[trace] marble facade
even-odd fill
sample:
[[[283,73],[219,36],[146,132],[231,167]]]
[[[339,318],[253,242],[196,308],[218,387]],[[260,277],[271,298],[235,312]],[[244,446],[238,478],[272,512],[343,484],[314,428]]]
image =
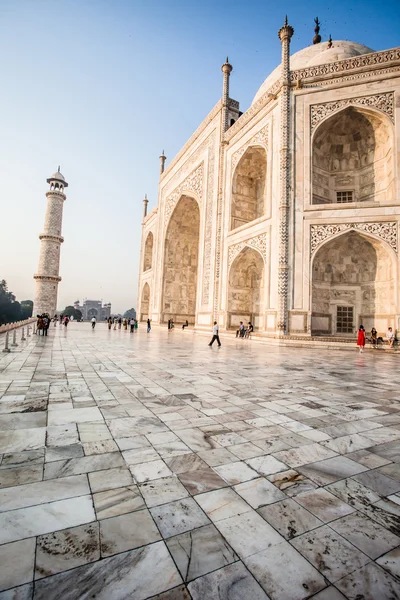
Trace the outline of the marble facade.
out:
[[[143,220],[138,305],[142,318],[149,316],[154,323],[165,323],[171,316],[177,323],[187,320],[198,329],[209,328],[216,318],[222,330],[235,329],[239,321],[253,321],[257,335],[286,337],[339,336],[353,335],[361,323],[384,334],[389,326],[400,328],[398,232],[400,219],[399,169],[400,47],[378,53],[360,44],[344,41],[322,42],[289,56],[289,43],[294,30],[286,23],[280,32],[283,62],[265,79],[248,110],[241,115],[238,102],[229,98],[230,63],[223,64],[224,81],[223,96],[178,154],[164,169],[165,155],[162,164],[157,205]],[[353,319],[346,332],[341,324],[343,311]]]

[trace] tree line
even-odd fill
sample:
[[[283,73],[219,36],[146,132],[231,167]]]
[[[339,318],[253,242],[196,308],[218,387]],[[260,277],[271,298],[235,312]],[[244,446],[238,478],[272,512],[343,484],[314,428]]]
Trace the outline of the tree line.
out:
[[[16,300],[16,296],[12,292],[8,290],[7,282],[4,279],[0,281],[0,325],[28,319],[32,316],[33,305],[33,301],[29,300],[25,300],[20,302]]]

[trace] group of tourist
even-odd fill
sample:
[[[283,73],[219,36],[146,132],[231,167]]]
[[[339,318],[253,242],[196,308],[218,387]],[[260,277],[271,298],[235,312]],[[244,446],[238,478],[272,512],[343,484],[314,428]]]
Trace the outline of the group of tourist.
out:
[[[137,319],[131,318],[114,317],[108,316],[107,322],[108,330],[114,329],[114,330],[118,329],[122,329],[127,330],[129,324],[131,333],[138,329],[138,324],[139,324]],[[92,319],[92,328],[94,328],[96,320],[94,316]],[[94,326],[93,324],[94,321]]]
[[[39,335],[47,336],[51,321],[53,322],[55,328],[58,322],[66,327],[70,320],[68,316],[59,315],[59,316],[55,315],[52,319],[47,312],[41,315],[37,315],[37,319],[36,323],[37,333]]]
[[[251,334],[254,330],[254,328],[251,322],[248,322],[247,327],[246,327],[242,321],[240,321],[239,328],[236,332],[236,338],[240,337],[241,338],[249,338]]]
[[[362,353],[364,349],[366,341],[370,342],[372,344],[373,348],[377,349],[379,344],[382,344],[384,341],[382,337],[378,335],[376,328],[372,327],[369,339],[367,338],[364,326],[360,325],[358,332],[357,341],[357,345],[359,348],[360,353]],[[393,348],[394,344],[397,340],[393,331],[392,327],[389,327],[386,336],[386,340],[388,344],[389,348]]]

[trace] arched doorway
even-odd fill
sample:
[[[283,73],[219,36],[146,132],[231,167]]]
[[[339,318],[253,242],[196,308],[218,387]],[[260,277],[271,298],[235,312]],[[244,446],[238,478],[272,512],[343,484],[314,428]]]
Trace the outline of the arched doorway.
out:
[[[253,323],[255,329],[263,328],[264,302],[264,262],[262,257],[259,252],[249,247],[245,247],[235,259],[233,262],[229,272],[228,291],[228,316],[227,320],[228,328],[233,328],[237,329],[240,321]]]
[[[163,323],[172,317],[176,323],[187,321],[192,324],[195,322],[198,268],[200,221],[200,212],[196,200],[188,196],[182,196],[176,206],[174,210],[168,225],[165,238],[163,285],[162,316]]]
[[[232,188],[231,217],[231,222],[230,229],[232,230],[263,216],[265,212],[266,180],[267,160],[267,156],[263,147],[249,147],[242,156],[237,166],[233,177]]]
[[[374,325],[381,335],[385,333],[389,325],[394,326],[395,302],[395,272],[392,257],[383,242],[352,230],[333,239],[322,246],[315,255],[312,266],[312,334],[317,335],[326,335],[353,336],[361,323],[369,332]]]
[[[140,320],[142,321],[146,321],[150,316],[150,288],[148,283],[146,282],[143,287],[142,291],[141,300],[141,311]]]
[[[391,125],[385,115],[372,111],[349,107],[325,120],[315,132],[312,145],[312,181],[313,187],[312,204],[347,204],[353,202],[378,202],[391,200],[394,196],[393,133]]]
[[[152,231],[151,233],[150,231],[145,241],[144,254],[143,271],[146,271],[152,268],[152,264],[153,244],[154,240]]]
[[[87,317],[88,319],[92,319],[94,316],[97,320],[98,318],[98,311],[97,309],[92,307],[87,312]]]

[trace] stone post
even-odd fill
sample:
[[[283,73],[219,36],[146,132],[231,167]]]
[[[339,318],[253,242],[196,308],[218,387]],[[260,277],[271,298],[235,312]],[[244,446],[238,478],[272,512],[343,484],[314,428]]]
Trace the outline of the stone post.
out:
[[[165,167],[166,156],[164,155],[164,151],[163,149],[162,153],[159,158],[160,160],[160,176],[163,174]]]
[[[223,80],[222,103],[222,133],[225,133],[227,130],[229,125],[228,121],[229,113],[229,78],[233,68],[231,64],[228,62],[228,58],[227,56],[226,61],[222,66],[221,69],[223,73]]]
[[[290,151],[289,147],[290,139],[290,41],[295,30],[289,25],[286,16],[284,25],[279,31],[278,35],[281,41],[282,47],[281,78],[280,103],[280,184],[279,217],[278,284],[278,301],[277,328],[278,334],[282,336],[288,333],[288,304],[289,282],[289,267],[288,263],[289,251],[289,215],[290,193]]]
[[[12,351],[9,348],[9,334],[10,333],[6,332],[5,341],[5,346],[3,350],[4,353],[9,353]]]
[[[16,328],[14,328],[13,333],[13,340],[11,346],[15,347],[19,345],[17,344],[16,339]]]
[[[26,328],[22,327],[21,340],[22,341],[26,341],[25,333],[25,329]]]

